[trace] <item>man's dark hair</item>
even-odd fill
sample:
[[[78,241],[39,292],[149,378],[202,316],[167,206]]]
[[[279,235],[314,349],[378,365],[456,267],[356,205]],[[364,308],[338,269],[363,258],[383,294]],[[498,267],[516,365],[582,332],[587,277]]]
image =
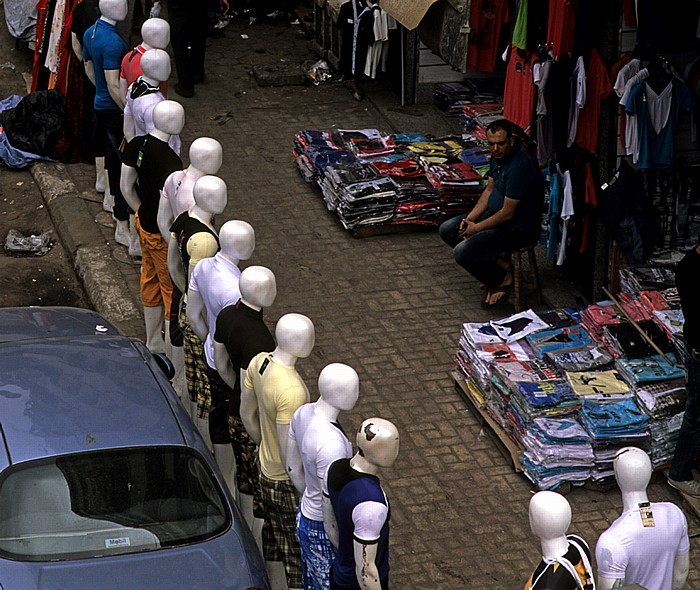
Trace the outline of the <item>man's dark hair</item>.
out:
[[[491,122],[487,127],[486,132],[494,133],[502,130],[506,132],[506,136],[510,139],[513,135],[513,126],[511,122],[506,119],[498,119]]]

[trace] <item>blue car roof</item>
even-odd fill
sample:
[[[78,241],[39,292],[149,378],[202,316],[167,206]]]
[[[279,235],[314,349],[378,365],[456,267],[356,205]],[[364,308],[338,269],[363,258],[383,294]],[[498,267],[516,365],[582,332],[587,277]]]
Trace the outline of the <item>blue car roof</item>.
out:
[[[120,333],[118,329],[95,311],[80,308],[62,307],[45,307],[31,306],[28,307],[0,308],[0,343],[5,342],[20,341],[51,337],[81,336],[95,334],[108,334],[115,335]]]
[[[56,455],[103,449],[151,445],[184,445],[185,439],[172,409],[151,368],[158,371],[144,346],[120,335],[98,334],[0,343],[0,426],[4,434],[9,461],[13,463]]]

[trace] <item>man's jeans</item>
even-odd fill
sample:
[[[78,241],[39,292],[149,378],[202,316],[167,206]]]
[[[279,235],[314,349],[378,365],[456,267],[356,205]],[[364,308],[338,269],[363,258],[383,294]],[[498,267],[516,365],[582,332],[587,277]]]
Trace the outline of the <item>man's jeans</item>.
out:
[[[499,253],[511,251],[515,248],[525,245],[528,241],[508,228],[498,227],[481,231],[464,240],[459,235],[459,228],[462,220],[466,218],[466,214],[447,220],[439,226],[439,234],[442,240],[453,248],[453,253],[455,261],[489,289],[494,289],[499,286],[505,277],[506,271],[494,261]]]
[[[687,369],[687,399],[685,412],[678,439],[673,460],[669,472],[669,478],[678,481],[687,481],[693,478],[691,470],[694,464],[694,457],[700,445],[700,351],[696,350],[688,362]]]

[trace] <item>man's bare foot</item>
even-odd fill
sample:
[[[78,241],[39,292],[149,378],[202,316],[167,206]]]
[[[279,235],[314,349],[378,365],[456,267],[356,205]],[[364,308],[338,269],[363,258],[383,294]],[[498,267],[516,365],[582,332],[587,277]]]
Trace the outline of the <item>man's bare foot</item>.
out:
[[[502,301],[508,294],[512,288],[513,284],[513,276],[511,272],[507,272],[501,284],[497,287],[489,292],[489,295],[486,303],[491,306],[495,305]]]

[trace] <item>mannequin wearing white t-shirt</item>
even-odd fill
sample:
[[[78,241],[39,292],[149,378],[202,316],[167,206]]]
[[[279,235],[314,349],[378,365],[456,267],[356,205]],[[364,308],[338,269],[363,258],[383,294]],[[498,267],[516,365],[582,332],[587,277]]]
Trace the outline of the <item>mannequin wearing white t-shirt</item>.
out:
[[[649,503],[646,491],[652,472],[651,460],[644,451],[635,447],[627,447],[619,451],[614,461],[615,477],[622,494],[623,513],[600,537],[596,546],[596,558],[598,566],[598,588],[605,590],[623,585],[638,584],[646,588],[657,590],[680,590],[686,582],[689,566],[689,545],[686,520],[682,511],[672,503]]]
[[[166,50],[170,42],[170,26],[168,21],[158,17],[145,20],[141,28],[142,43],[134,49],[138,51],[139,47],[147,51],[151,49],[157,49]],[[125,78],[120,78],[120,91],[125,100],[129,84]]]
[[[185,118],[183,106],[174,101],[164,101],[155,106],[153,114],[154,127],[149,134],[165,143],[173,133],[180,133],[184,125]],[[146,332],[146,346],[153,352],[163,352],[170,353],[168,319],[164,315],[164,305],[152,307],[143,307]],[[136,190],[136,184],[138,177],[138,171],[133,167],[122,164],[121,171],[120,188],[125,199],[133,211],[138,211],[141,205],[141,201]],[[138,244],[138,235],[132,225],[132,235],[130,241],[134,238]],[[163,337],[163,329],[166,337],[164,341]],[[130,222],[123,222],[117,221],[117,224]]]
[[[180,214],[190,209],[194,204],[193,188],[196,180],[206,175],[217,175],[222,163],[222,146],[217,140],[206,137],[200,137],[193,141],[189,150],[190,165],[183,171],[174,172],[166,179],[159,204],[158,217],[159,230],[163,236],[169,236],[172,223]]]
[[[302,560],[310,577],[314,579],[314,587],[328,588],[330,583],[330,569],[335,550],[323,529],[323,482],[330,465],[338,459],[352,457],[352,446],[337,422],[340,411],[351,411],[359,397],[359,378],[354,369],[342,363],[333,363],[326,366],[319,375],[318,384],[320,397],[316,402],[303,405],[296,411],[290,425],[286,457],[287,470],[290,478],[302,497],[300,507],[302,519],[296,523],[302,551]],[[310,526],[315,532],[315,542],[311,543],[308,539],[312,537],[307,531]],[[324,561],[328,567],[319,567]]]
[[[261,311],[274,303],[277,293],[275,274],[269,269],[261,266],[250,266],[242,271],[239,281],[239,288],[241,299],[241,303],[257,311]],[[222,379],[233,389],[236,385],[237,379],[240,379],[240,385],[245,381],[245,368],[241,368],[238,377],[235,373],[225,344],[214,340],[214,358],[215,366]],[[253,503],[253,495],[245,494],[238,490],[237,495],[238,504],[244,518],[253,532],[257,540],[260,536],[263,520],[254,518]]]
[[[252,256],[255,246],[255,232],[251,225],[241,220],[230,220],[222,225],[219,231],[220,251],[212,258],[201,259],[193,271],[192,279],[196,278],[197,291],[193,286],[195,281],[191,280],[188,295],[186,312],[188,321],[192,329],[204,343],[205,359],[211,369],[215,369],[213,338],[216,327],[216,318],[221,310],[228,305],[235,304],[240,298],[239,283],[240,271],[238,267],[241,260],[247,260]],[[214,455],[232,494],[236,494],[236,470],[235,457],[230,443],[220,444],[213,443]],[[208,420],[198,419],[197,423],[201,432],[209,429]],[[218,256],[232,265],[218,263]]]
[[[371,500],[358,504],[353,511],[353,523],[357,522],[355,517],[356,513],[364,508],[370,512],[362,519],[365,524],[372,522],[373,531],[363,531],[358,535],[357,523],[352,531],[339,530],[331,498],[324,496],[323,507],[324,528],[331,542],[339,548],[338,561],[346,561],[349,556],[342,556],[343,549],[339,539],[352,537],[355,575],[357,583],[362,590],[381,590],[381,581],[376,561],[379,543],[373,540],[381,538],[383,528],[389,513],[388,501],[384,495],[384,504]],[[349,461],[350,468],[355,471],[377,477],[381,468],[388,468],[394,464],[399,452],[399,433],[395,425],[389,421],[381,418],[371,418],[363,421],[357,431],[356,438],[357,452]],[[328,490],[329,497],[333,495],[332,484],[333,465],[326,479],[325,486]],[[364,543],[357,539],[368,538],[364,535],[371,537],[372,542]],[[388,539],[383,539],[387,544],[388,549]]]
[[[308,357],[312,352],[315,342],[315,329],[311,320],[306,316],[296,313],[289,313],[279,319],[275,328],[275,338],[277,345],[271,354],[275,363],[288,368],[294,368],[298,359]],[[253,368],[250,364],[246,373],[241,375],[241,402],[240,413],[243,424],[251,439],[258,444],[277,449],[282,468],[286,471],[286,455],[289,427],[289,423],[279,423],[279,411],[275,422],[276,432],[273,440],[262,441],[261,412],[259,408],[258,397],[274,397],[276,392],[266,391],[256,391],[248,387],[248,373]],[[266,560],[266,567],[274,586],[281,578],[280,574],[282,562]],[[262,461],[261,453],[261,485],[263,496],[265,496],[265,487],[262,483],[265,478],[265,466]],[[291,488],[284,494],[293,495],[293,484]],[[266,513],[266,519],[271,517]]]

